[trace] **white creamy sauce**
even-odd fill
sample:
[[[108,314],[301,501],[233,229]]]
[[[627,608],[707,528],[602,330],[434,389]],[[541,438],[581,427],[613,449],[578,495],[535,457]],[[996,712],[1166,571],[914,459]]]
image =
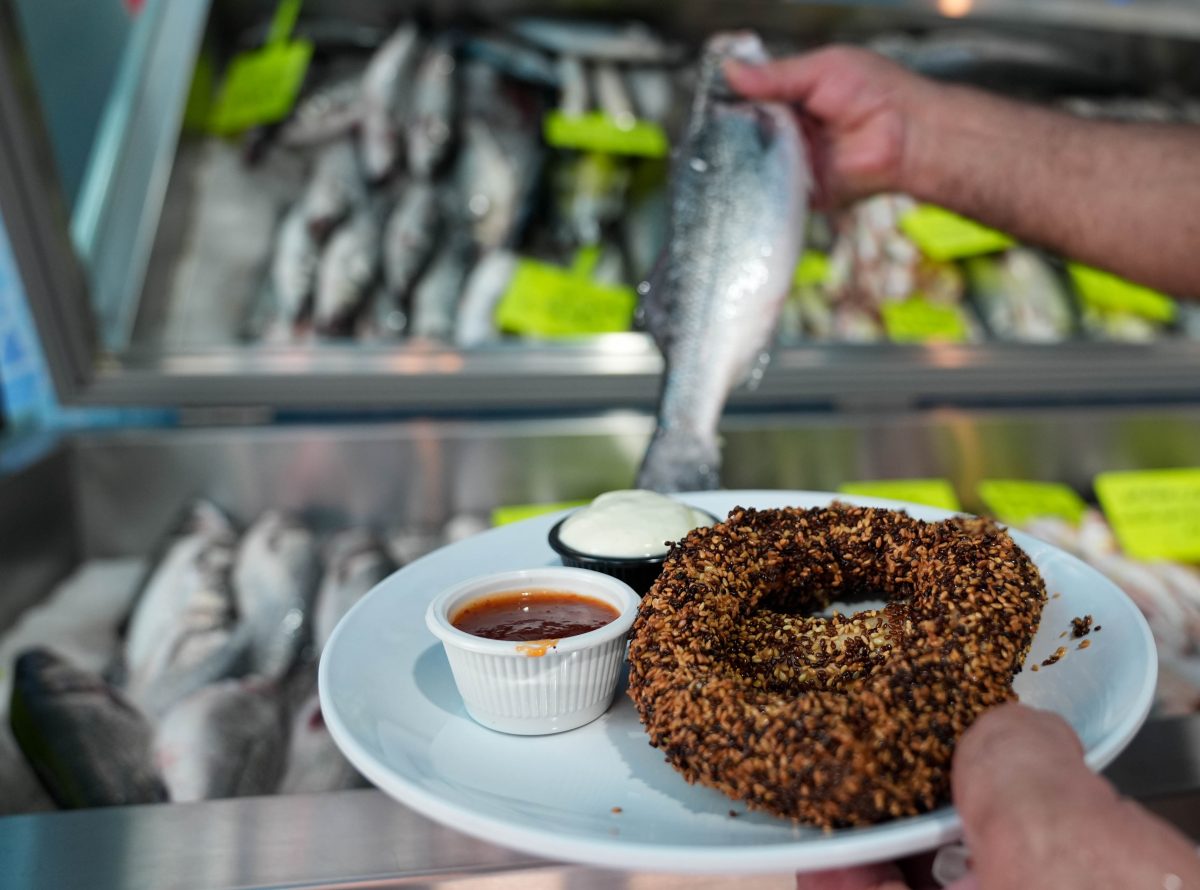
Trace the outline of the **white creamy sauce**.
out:
[[[619,490],[600,495],[589,505],[575,512],[563,525],[559,532],[560,540],[569,547],[590,555],[609,557],[630,558],[661,556],[668,550],[666,542],[679,540],[694,528],[711,524],[711,518],[706,514],[661,494],[645,490]]]

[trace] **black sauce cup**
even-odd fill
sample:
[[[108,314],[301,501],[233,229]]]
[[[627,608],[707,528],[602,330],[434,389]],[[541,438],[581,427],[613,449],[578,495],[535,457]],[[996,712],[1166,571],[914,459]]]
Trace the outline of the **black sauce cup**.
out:
[[[625,582],[641,597],[652,587],[660,572],[667,554],[649,557],[608,557],[591,554],[573,548],[561,541],[560,530],[570,515],[555,524],[549,532],[548,541],[552,549],[560,556],[562,562],[565,566],[587,569],[607,574]],[[722,521],[712,514],[694,507],[692,509],[707,516],[711,521],[710,526]]]

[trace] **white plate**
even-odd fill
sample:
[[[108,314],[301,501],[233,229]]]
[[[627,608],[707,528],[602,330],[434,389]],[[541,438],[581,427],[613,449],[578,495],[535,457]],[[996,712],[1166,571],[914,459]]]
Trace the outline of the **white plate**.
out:
[[[329,640],[320,663],[319,688],[324,717],[337,744],[356,768],[385,792],[424,815],[470,835],[549,858],[631,870],[736,873],[812,870],[880,860],[929,849],[959,837],[959,823],[952,807],[874,827],[824,832],[752,812],[717,791],[687,784],[648,743],[630,699],[621,690],[612,709],[596,722],[556,736],[513,737],[479,727],[465,713],[440,644],[426,629],[423,617],[427,602],[444,587],[483,573],[558,563],[545,538],[560,513],[498,528],[432,553],[384,580],[343,619]],[[1042,571],[1050,594],[1028,662],[1039,662],[1069,640],[1059,639],[1073,617],[1091,614],[1103,628],[1085,651],[1071,646],[1068,656],[1054,666],[1020,674],[1014,686],[1025,703],[1062,714],[1079,734],[1093,769],[1107,765],[1133,737],[1149,712],[1156,680],[1155,648],[1148,627],[1137,609],[1117,587],[1079,560],[1024,534],[1013,535]],[[726,491],[680,496],[689,503],[722,516],[735,505],[765,507],[826,505],[835,496],[814,492]],[[916,517],[933,520],[951,515],[943,511],[889,501],[841,497],[859,504],[904,508]]]

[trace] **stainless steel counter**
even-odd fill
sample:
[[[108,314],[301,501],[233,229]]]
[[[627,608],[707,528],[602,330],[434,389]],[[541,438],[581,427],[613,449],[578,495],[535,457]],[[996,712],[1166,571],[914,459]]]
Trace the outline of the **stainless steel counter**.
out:
[[[354,523],[437,525],[460,513],[484,516],[497,505],[581,498],[629,483],[653,425],[647,415],[621,414],[578,419],[456,423],[425,421],[374,426],[132,431],[74,436],[45,448],[0,454],[0,628],[85,559],[146,554],[181,503],[205,493],[243,520],[272,505],[300,509],[318,528]],[[442,884],[460,887],[727,887],[731,878],[634,874],[566,866],[507,851],[434,824],[375,791],[0,817],[0,886],[33,887],[380,887]],[[830,489],[849,479],[938,475],[952,480],[968,505],[979,478],[1001,476],[1063,480],[1086,492],[1095,471],[1194,464],[1200,449],[1200,411],[1075,410],[1031,412],[950,411],[865,417],[731,415],[724,424],[727,486]],[[1152,722],[1108,772],[1120,789],[1200,837],[1200,717]],[[735,879],[746,888],[791,886],[790,875]]]
[[[323,888],[429,886],[564,890],[726,887],[734,879],[727,875],[638,874],[621,871],[617,861],[611,871],[552,863],[485,843],[431,822],[374,790],[330,794],[214,801],[206,803],[131,807],[0,819],[0,856],[7,888],[171,888],[175,889],[315,887]],[[1200,717],[1149,726],[1108,772],[1123,792],[1139,798],[1200,841]],[[748,890],[792,886],[791,875],[736,876],[737,885]]]

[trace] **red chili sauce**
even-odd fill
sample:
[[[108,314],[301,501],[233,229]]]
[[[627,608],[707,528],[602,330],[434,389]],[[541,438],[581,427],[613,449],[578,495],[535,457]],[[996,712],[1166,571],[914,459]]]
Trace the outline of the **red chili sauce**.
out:
[[[454,627],[476,636],[505,641],[541,641],[578,635],[603,627],[619,617],[619,611],[604,601],[580,594],[544,589],[532,589],[501,592],[480,598],[459,609],[450,619]]]

